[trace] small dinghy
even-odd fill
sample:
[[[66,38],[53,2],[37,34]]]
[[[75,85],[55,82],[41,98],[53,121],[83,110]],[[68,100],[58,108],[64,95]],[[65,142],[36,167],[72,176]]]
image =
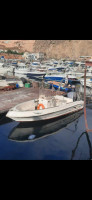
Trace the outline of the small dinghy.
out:
[[[64,117],[68,115],[76,112],[82,110],[84,106],[84,102],[83,101],[79,101],[73,102],[73,100],[72,99],[57,95],[52,97],[46,97],[43,95],[44,96],[40,96],[39,99],[37,99],[22,103],[16,106],[9,111],[6,116],[16,121],[23,122],[29,122],[27,121],[33,122],[37,122],[45,120],[50,120],[55,118],[56,119],[60,117]]]
[[[71,85],[67,84],[67,86],[65,83],[61,83],[53,81],[49,81],[51,82],[48,82],[50,86],[50,89],[55,88],[55,90],[59,90],[67,93],[72,91],[72,89],[73,89]]]

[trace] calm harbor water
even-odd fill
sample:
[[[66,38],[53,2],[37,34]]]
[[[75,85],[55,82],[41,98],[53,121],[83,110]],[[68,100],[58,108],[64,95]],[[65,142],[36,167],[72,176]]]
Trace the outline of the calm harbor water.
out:
[[[30,127],[30,123],[20,123],[9,120],[4,116],[3,117],[0,121],[0,160],[88,160],[92,159],[92,133],[86,133],[85,130],[84,112],[80,112],[69,116],[68,116],[64,119],[58,119],[58,120],[54,122],[55,121],[50,122],[50,124],[42,124],[42,123],[38,125],[32,124]],[[87,117],[89,128],[91,128],[92,130],[92,106],[91,103],[87,109]]]

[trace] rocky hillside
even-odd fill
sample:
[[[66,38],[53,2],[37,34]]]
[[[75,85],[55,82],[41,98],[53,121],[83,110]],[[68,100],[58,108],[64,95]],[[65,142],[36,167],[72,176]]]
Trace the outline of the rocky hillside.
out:
[[[92,40],[0,40],[0,49],[12,49],[17,50],[21,52],[29,51],[30,52],[42,52],[46,53],[47,58],[65,58],[67,57],[71,59],[76,59],[83,55],[84,56],[89,55],[87,56],[92,56]]]
[[[86,55],[90,56],[91,55],[92,57],[92,40],[37,40],[35,41],[34,50],[36,51],[40,51],[45,52],[48,58],[52,57],[57,58],[61,58],[61,57],[65,58],[68,57],[72,59],[76,59],[80,57],[81,56],[86,56]]]
[[[20,52],[29,51],[30,52],[31,51],[32,52],[33,51],[33,47],[35,40],[0,40],[0,49],[4,49],[2,50],[6,49],[17,50]]]

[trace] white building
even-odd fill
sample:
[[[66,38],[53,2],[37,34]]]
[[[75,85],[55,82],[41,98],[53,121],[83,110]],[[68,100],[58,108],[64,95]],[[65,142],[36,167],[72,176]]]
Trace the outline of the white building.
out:
[[[25,52],[23,56],[25,60],[41,60],[42,59],[43,61],[44,57],[44,53],[31,53]]]

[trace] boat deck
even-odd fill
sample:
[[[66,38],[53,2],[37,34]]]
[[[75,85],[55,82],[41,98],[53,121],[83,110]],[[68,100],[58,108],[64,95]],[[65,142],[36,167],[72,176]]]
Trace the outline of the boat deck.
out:
[[[39,94],[43,94],[43,91],[45,95],[48,96],[53,96],[58,94],[60,95],[64,95],[65,97],[66,93],[62,92],[57,91],[59,92],[52,91],[48,89],[43,89],[45,88],[41,89],[35,88],[31,87],[33,88],[20,88],[15,90],[9,91],[0,91],[0,114],[8,112],[10,109],[20,103],[22,103],[26,101],[32,100],[33,99],[37,99],[39,96]]]

